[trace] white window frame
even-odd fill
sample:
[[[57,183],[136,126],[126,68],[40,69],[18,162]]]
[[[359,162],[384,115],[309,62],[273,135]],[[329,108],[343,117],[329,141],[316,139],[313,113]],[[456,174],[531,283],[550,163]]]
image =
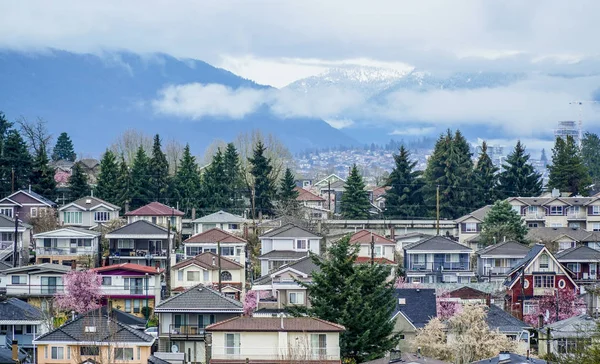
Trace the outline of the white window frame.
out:
[[[600,231],[600,223],[593,223],[592,226],[592,231]]]
[[[200,281],[200,271],[187,271],[186,274],[186,281],[191,282],[195,282]],[[195,279],[196,278],[198,279]]]
[[[51,359],[54,360],[64,360],[64,347],[52,346],[51,349]]]
[[[291,304],[299,305],[300,304],[304,304],[304,292],[289,292],[288,297],[288,302]]]
[[[465,223],[465,232],[477,232],[477,223],[475,222],[469,222]]]
[[[593,205],[592,208],[592,215],[600,215],[600,205]]]
[[[63,222],[66,224],[74,224],[74,225],[78,224],[82,224],[82,212],[80,211],[63,211]]]
[[[36,207],[32,207],[30,210],[30,216],[33,218],[37,217],[37,209]]]
[[[581,271],[581,263],[567,263],[567,268],[573,272],[574,273],[580,273]]]
[[[131,347],[123,347],[119,348],[114,348],[114,360],[129,361],[134,360],[134,355],[133,348]],[[130,351],[131,355],[127,355]],[[117,354],[119,353],[120,355]]]
[[[539,267],[541,269],[548,269],[550,264],[550,258],[547,254],[543,254],[540,256]]]
[[[229,224],[228,225],[228,229],[231,230],[239,230],[239,224],[237,223],[231,223]]]
[[[309,248],[309,240],[307,239],[296,239],[295,242],[295,250],[304,251],[308,250]]]
[[[533,214],[537,213],[538,207],[538,206],[531,205],[527,207],[527,210],[528,214]]]
[[[534,288],[554,288],[555,284],[555,276],[553,275],[535,275],[534,278]]]
[[[460,263],[460,254],[456,253],[446,253],[444,257],[444,262],[447,263]],[[450,259],[447,259],[448,258]]]
[[[134,249],[135,245],[135,243],[133,239],[118,239],[117,246],[118,249]]]
[[[327,354],[327,334],[311,334],[311,353],[313,358],[326,358]],[[320,345],[324,343],[324,346]]]
[[[564,215],[564,206],[558,205],[553,205],[549,207],[549,214],[553,216],[559,216]]]
[[[184,279],[184,274],[183,270],[178,270],[177,273],[177,278],[178,276],[177,280],[179,281],[183,281]]]
[[[518,215],[522,215],[522,210],[520,205],[513,205],[512,208],[512,210],[516,212]]]
[[[95,211],[94,214],[94,221],[97,222],[105,222],[110,221],[110,212],[108,211]],[[98,217],[100,216],[101,218]]]
[[[240,355],[241,349],[241,342],[240,333],[225,333],[224,336],[225,351],[226,355]],[[228,338],[231,338],[233,342],[233,346],[228,346]]]
[[[103,276],[102,279],[102,286],[112,286],[112,277],[108,276]]]
[[[4,215],[12,218],[14,213],[14,209],[11,207],[3,207],[1,208],[0,209],[0,214],[2,214]]]
[[[527,315],[528,314],[534,314],[537,309],[537,302],[535,301],[525,301],[524,303],[523,310],[523,314]]]

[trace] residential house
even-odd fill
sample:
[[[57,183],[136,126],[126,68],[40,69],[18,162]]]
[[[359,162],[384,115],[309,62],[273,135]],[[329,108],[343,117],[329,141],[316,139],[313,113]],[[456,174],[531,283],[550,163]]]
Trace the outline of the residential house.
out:
[[[406,271],[407,281],[413,283],[469,283],[475,275],[471,268],[471,255],[473,251],[469,248],[450,239],[440,236],[435,236],[407,245],[404,249],[404,267]]]
[[[134,329],[141,330],[146,329],[147,320],[121,310],[114,308],[110,309],[106,306],[102,306],[101,309],[102,314],[106,316],[110,316],[111,318]]]
[[[135,315],[135,316],[147,318],[150,314],[150,310],[142,308],[145,307],[154,308],[160,302],[162,289],[161,280],[162,269],[130,263],[122,263],[93,269],[102,277],[102,284],[101,291],[105,301],[109,308],[115,308]]]
[[[554,295],[557,290],[577,290],[578,286],[572,278],[568,271],[561,265],[547,248],[541,244],[535,244],[530,250],[524,258],[517,262],[507,274],[507,278],[504,284],[506,286],[505,307],[514,316],[521,319],[525,315],[534,312],[538,299],[545,295]]]
[[[334,174],[332,174],[314,184],[312,190],[316,192],[320,196],[326,199],[326,203],[329,210],[335,213],[340,213],[341,209],[341,198],[345,188],[346,181],[340,177]],[[329,208],[330,203],[332,208]]]
[[[0,199],[0,214],[2,214],[12,218],[16,216],[21,220],[27,223],[33,218],[51,213],[53,214],[56,207],[56,203],[34,192],[31,189],[27,190],[19,190],[4,198]]]
[[[294,305],[309,306],[309,299],[305,288],[297,282],[312,283],[312,273],[319,271],[319,267],[314,263],[311,256],[305,256],[305,257],[285,265],[268,274],[257,279],[253,283],[252,290],[259,291],[256,316],[270,316],[274,314],[283,313],[287,305]]]
[[[385,357],[365,362],[362,364],[390,364],[397,363],[420,364],[451,364],[448,362],[439,360],[428,357],[426,357],[419,353],[414,351],[412,352],[391,352],[385,356]]]
[[[109,264],[130,263],[165,268],[167,265],[167,251],[172,244],[174,237],[174,233],[170,232],[165,228],[152,223],[146,220],[138,220],[113,231],[105,235],[109,242]]]
[[[547,340],[550,339],[550,353],[555,354],[565,354],[574,353],[581,349],[581,345],[589,345],[597,330],[599,322],[595,319],[587,314],[581,314],[567,319],[555,322],[546,326],[539,330],[540,340],[543,344],[539,345],[539,355],[543,356],[547,354]],[[550,331],[550,338],[548,338],[548,328]]]
[[[481,231],[483,222],[485,217],[491,208],[491,205],[487,205],[457,219],[456,222],[458,226],[458,241],[462,244],[466,245],[472,248],[476,251],[479,247],[479,235]]]
[[[0,262],[12,261],[12,257],[15,239],[15,219],[4,215],[0,214]],[[29,252],[31,232],[31,226],[19,220],[17,226],[17,249],[18,255],[21,259],[21,262],[25,262],[29,257]]]
[[[259,237],[261,244],[261,254],[258,258],[261,263],[261,277],[269,273],[288,263],[298,260],[306,256],[311,252],[315,254],[320,254],[320,245],[321,237],[313,232],[292,224],[286,224],[286,225],[276,228],[265,233]]]
[[[242,300],[245,288],[245,267],[237,262],[209,251],[208,251],[180,262],[171,267],[171,286],[174,292],[180,292],[191,287],[201,284],[212,287],[219,290],[219,282],[221,285],[220,291],[227,296],[234,299]]]
[[[582,245],[564,250],[555,255],[556,259],[571,272],[576,283],[587,285],[598,283],[600,279],[598,272],[600,261],[600,250],[593,249],[585,245]]]
[[[26,352],[30,358],[34,358],[33,338],[48,332],[49,324],[40,309],[16,298],[0,298],[0,348],[10,347],[13,340],[17,340],[19,349]]]
[[[503,334],[512,340],[517,341],[518,346],[522,352],[527,352],[530,348],[531,332],[534,330],[532,326],[520,320],[496,305],[492,304],[488,306],[487,311],[486,322],[491,330],[496,331],[496,330]]]
[[[451,301],[457,301],[463,304],[483,304],[488,306],[492,303],[491,294],[481,291],[469,286],[464,286],[457,289],[448,292],[446,300]]]
[[[422,328],[433,318],[437,316],[436,296],[435,289],[411,288],[395,289],[396,303],[396,307],[392,319],[394,322],[394,333],[401,333],[401,340],[396,348],[403,352],[412,350],[412,342],[416,336],[418,329]]]
[[[364,229],[359,231],[358,231],[350,236],[350,244],[358,244],[360,248],[357,261],[361,263],[370,261],[372,257],[377,258],[380,262],[384,262],[387,264],[395,264],[396,242],[379,234]]]
[[[33,236],[35,240],[35,260],[37,264],[47,263],[71,265],[75,262],[92,267],[97,264],[99,256],[99,248],[101,233],[91,230],[76,227],[66,226],[59,229],[36,234]]]
[[[310,191],[299,187],[295,187],[295,189],[298,193],[298,197],[296,199],[300,204],[305,220],[324,220],[328,219],[330,212],[331,203],[326,203],[326,199],[313,193]]]
[[[584,230],[580,228],[560,227],[540,227],[533,229],[529,229],[526,238],[529,241],[546,245],[552,252],[557,252],[574,247],[578,245],[586,245],[592,248],[600,250],[600,232],[592,232]]]
[[[184,353],[186,363],[206,363],[206,326],[239,316],[243,313],[243,306],[241,302],[230,298],[212,288],[202,285],[196,285],[177,295],[171,297],[159,304],[155,310],[159,317],[159,351],[175,351]]]
[[[383,186],[381,187],[376,187],[372,189],[371,196],[372,196],[371,203],[381,210],[381,211],[385,211],[386,192],[392,188],[388,186]]]
[[[193,227],[193,234],[198,234],[216,228],[220,229],[227,232],[241,236],[244,232],[244,226],[248,221],[243,217],[231,214],[222,210],[199,218],[192,221]]]
[[[88,180],[89,185],[97,185],[97,178],[100,172],[100,161],[96,159],[92,158],[83,158],[73,164],[79,164],[82,169],[83,173],[87,174]]]
[[[123,215],[126,217],[129,224],[140,220],[144,220],[166,228],[169,226],[174,230],[178,232],[182,232],[182,219],[185,214],[181,211],[158,202],[152,202],[135,210],[127,212]]]
[[[35,339],[34,344],[37,348],[37,364],[66,363],[72,364],[113,363],[127,362],[133,364],[147,364],[151,353],[151,348],[155,340],[152,336],[146,334],[141,330],[133,329],[127,325],[119,322],[104,314],[99,310],[94,310],[70,320],[61,326]]]
[[[391,239],[396,241],[396,250],[399,254],[403,255],[403,249],[406,245],[417,242],[426,238],[432,237],[433,235],[415,231],[416,232],[410,232],[398,235],[393,234]]]
[[[62,265],[47,263],[25,266],[12,268],[2,271],[2,277],[0,280],[0,284],[6,291],[7,297],[16,297],[21,299],[32,305],[41,308],[43,312],[48,310],[53,300],[55,294],[64,291],[63,281],[63,277],[67,272],[71,271],[71,267]]]
[[[526,256],[530,249],[528,246],[514,241],[505,241],[487,247],[477,251],[477,274],[481,280],[492,282],[502,282],[506,279],[507,274],[518,261]]]
[[[488,358],[478,361],[473,362],[472,364],[521,364],[525,363],[530,364],[545,364],[549,363],[546,360],[529,357],[529,355],[526,356],[504,351],[497,356],[492,358]]]
[[[58,209],[59,215],[59,220],[61,225],[77,226],[79,227],[92,228],[105,223],[113,219],[119,218],[119,213],[120,207],[92,196],[91,196],[81,198],[63,206]]]
[[[202,253],[208,252],[217,253],[217,248],[220,247],[220,252],[221,256],[235,261],[245,267],[246,263],[246,240],[232,233],[217,228],[214,228],[204,231],[189,238],[183,242],[186,259],[192,258]]]
[[[275,362],[300,361],[304,363],[341,363],[339,343],[339,334],[345,330],[343,326],[312,317],[237,317],[207,326],[206,331],[212,334],[212,354],[209,363],[214,364],[220,363],[239,364],[250,362]]]

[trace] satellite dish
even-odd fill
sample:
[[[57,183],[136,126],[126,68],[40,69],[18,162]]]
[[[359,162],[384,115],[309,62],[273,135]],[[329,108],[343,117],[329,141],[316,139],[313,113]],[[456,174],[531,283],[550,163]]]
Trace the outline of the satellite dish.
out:
[[[547,309],[544,316],[546,321],[548,321],[550,317],[550,313],[548,309]]]
[[[178,353],[179,351],[179,349],[177,345],[175,344],[174,343],[171,347],[171,352],[174,353]]]

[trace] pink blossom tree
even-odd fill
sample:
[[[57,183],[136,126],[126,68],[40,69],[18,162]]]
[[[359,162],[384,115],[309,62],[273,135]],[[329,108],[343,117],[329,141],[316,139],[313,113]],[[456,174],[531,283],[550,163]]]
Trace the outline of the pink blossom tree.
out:
[[[101,289],[102,277],[92,270],[85,271],[72,271],[63,276],[64,286],[64,292],[57,293],[54,298],[56,306],[62,310],[74,311],[81,314],[97,308],[101,307],[100,301],[102,297]]]
[[[401,276],[397,278],[395,282],[394,287],[398,289],[400,289],[421,288],[421,284],[419,283],[411,283],[407,281],[405,277]]]
[[[462,304],[458,301],[453,300],[450,296],[449,291],[443,290],[438,290],[436,293],[436,301],[437,317],[444,321],[449,319],[453,317],[462,311]]]
[[[542,296],[538,301],[533,312],[524,316],[524,321],[535,327],[539,326],[538,318],[541,314],[544,318],[544,324],[549,324],[557,321],[556,309],[558,305],[558,320],[560,321],[586,312],[586,306],[584,300],[578,296],[575,290],[569,289],[564,289],[562,290],[558,290],[558,298],[556,294]]]
[[[243,305],[243,311],[245,316],[252,316],[252,315],[258,304],[258,296],[257,291],[251,290],[250,290],[246,293]]]

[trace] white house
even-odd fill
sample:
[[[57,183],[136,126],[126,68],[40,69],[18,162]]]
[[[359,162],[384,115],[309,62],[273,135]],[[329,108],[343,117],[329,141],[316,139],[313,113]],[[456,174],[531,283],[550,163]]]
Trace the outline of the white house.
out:
[[[71,265],[73,261],[77,261],[83,257],[87,258],[90,265],[93,266],[97,260],[98,248],[101,233],[86,229],[74,227],[64,227],[56,230],[40,233],[34,235],[36,250],[36,263],[45,263],[64,264]]]
[[[59,214],[59,220],[61,225],[66,225],[84,227],[93,227],[119,217],[119,213],[120,207],[117,206],[92,196],[84,197],[58,208]]]
[[[212,228],[189,238],[183,242],[186,260],[206,252],[211,252],[217,254],[217,247],[220,246],[221,252],[221,256],[235,261],[245,267],[246,259],[246,255],[245,250],[247,242],[245,239],[226,231],[216,228]]]
[[[315,254],[320,254],[321,245],[320,247],[321,237],[310,231],[292,224],[288,224],[283,226],[269,231],[259,237],[261,244],[261,254],[258,259],[261,261],[261,276],[264,276],[270,272],[284,265],[300,259],[308,255],[309,251]]]
[[[47,310],[56,293],[63,292],[64,288],[63,283],[63,276],[72,269],[71,267],[55,264],[46,263],[42,264],[11,268],[3,271],[0,281],[0,286],[5,289],[7,297],[17,297],[35,306],[40,307],[43,311]]]
[[[12,258],[14,244],[15,220],[5,215],[0,214],[0,262],[11,260]],[[30,246],[31,226],[20,221],[19,220],[17,228],[17,250],[20,256],[24,256],[28,251]]]
[[[244,224],[248,221],[244,218],[221,210],[217,212],[198,218],[192,221],[193,227],[193,234],[198,234],[214,228],[217,228],[230,233],[241,235],[243,232]]]

